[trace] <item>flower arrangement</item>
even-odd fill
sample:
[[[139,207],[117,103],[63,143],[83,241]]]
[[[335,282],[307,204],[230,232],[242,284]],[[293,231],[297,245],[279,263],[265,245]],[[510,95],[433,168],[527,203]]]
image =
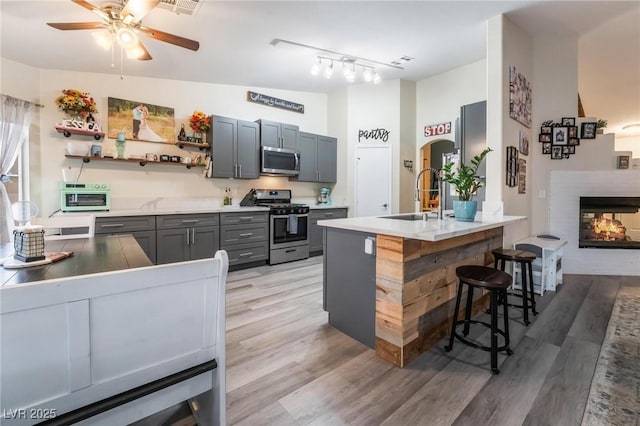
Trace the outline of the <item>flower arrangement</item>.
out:
[[[86,92],[82,92],[76,89],[64,89],[61,95],[56,98],[55,102],[59,109],[68,114],[93,113],[97,113],[97,108],[95,99]]]
[[[210,117],[208,117],[203,111],[195,110],[189,120],[190,127],[194,132],[201,133],[205,133],[210,129],[211,123]]]

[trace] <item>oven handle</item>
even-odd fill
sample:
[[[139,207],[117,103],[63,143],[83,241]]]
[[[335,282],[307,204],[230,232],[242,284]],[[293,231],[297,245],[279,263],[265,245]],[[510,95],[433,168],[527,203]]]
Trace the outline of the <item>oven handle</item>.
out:
[[[272,215],[271,218],[287,218],[291,215]],[[293,214],[299,217],[307,217],[310,215],[306,214]]]

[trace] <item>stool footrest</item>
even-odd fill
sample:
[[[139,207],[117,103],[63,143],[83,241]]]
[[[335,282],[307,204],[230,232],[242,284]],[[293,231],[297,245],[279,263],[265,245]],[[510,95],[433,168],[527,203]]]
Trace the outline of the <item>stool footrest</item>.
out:
[[[485,346],[467,339],[456,332],[458,331],[454,331],[453,335],[459,340],[469,346],[483,350],[489,352],[491,351],[491,347]],[[496,332],[504,337],[505,341],[504,345],[500,346],[495,350],[499,351],[510,351],[509,346],[509,342],[503,330],[497,328]],[[475,320],[468,320],[469,323],[482,325],[486,327],[491,328],[491,324],[487,322],[483,321]],[[464,324],[468,321],[464,320],[460,320],[456,322],[456,327]]]

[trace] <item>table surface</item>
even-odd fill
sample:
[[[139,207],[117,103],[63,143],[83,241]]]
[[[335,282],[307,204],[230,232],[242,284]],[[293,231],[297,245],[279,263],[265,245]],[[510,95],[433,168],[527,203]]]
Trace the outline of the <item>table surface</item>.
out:
[[[148,266],[153,265],[134,238],[128,234],[121,235],[107,235],[90,238],[48,241],[45,242],[45,252],[74,251],[73,256],[50,264],[19,269],[6,269],[0,266],[0,287],[51,279]],[[10,254],[8,245],[0,247],[0,253]]]
[[[544,249],[551,250],[557,250],[563,246],[567,244],[567,240],[559,239],[555,239],[539,238],[535,236],[531,236],[515,242],[514,244],[530,244],[535,245]]]

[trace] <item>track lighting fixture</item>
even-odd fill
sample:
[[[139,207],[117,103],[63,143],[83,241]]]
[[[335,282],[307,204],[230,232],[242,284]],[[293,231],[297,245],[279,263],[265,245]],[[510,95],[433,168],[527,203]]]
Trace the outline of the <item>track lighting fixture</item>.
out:
[[[322,62],[321,58],[318,58],[318,62],[314,63],[311,68],[310,70],[310,74],[314,76],[318,76],[319,75],[321,70]]]
[[[382,80],[380,76],[377,72],[374,71],[372,80],[375,85],[376,85],[380,84]]]
[[[329,79],[332,77],[334,69],[333,68],[333,60],[331,60],[330,65],[330,66],[325,68],[323,72],[323,77],[327,79]]]
[[[367,83],[368,83],[372,82],[373,78],[373,68],[365,67],[363,67],[363,80]]]

